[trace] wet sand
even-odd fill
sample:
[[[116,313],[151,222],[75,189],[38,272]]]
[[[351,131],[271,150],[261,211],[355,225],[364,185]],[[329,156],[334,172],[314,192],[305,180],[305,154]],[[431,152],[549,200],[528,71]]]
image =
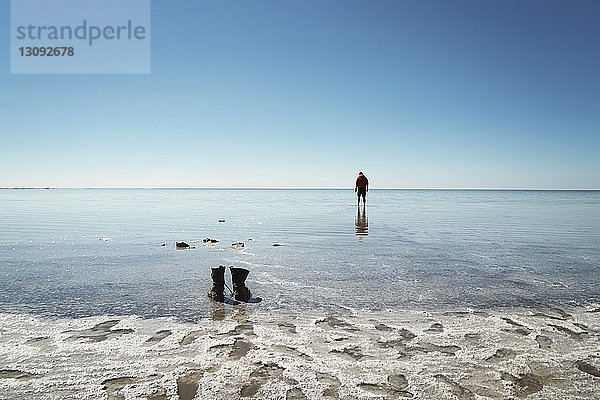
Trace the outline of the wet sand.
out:
[[[485,310],[458,309],[433,312],[406,310],[375,312],[348,310],[334,315],[301,313],[289,314],[266,313],[255,307],[214,305],[213,318],[187,324],[173,319],[143,319],[133,316],[48,320],[28,315],[0,314],[0,399],[46,398],[51,399],[225,399],[249,398],[272,399],[519,399],[594,399],[600,391],[600,307],[591,307]]]

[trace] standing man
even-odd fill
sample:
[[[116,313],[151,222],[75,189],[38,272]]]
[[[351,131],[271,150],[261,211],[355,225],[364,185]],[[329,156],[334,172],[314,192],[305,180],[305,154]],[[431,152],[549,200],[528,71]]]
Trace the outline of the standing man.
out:
[[[362,173],[364,172],[359,172],[359,174],[356,180],[355,191],[356,194],[357,192],[358,201],[358,205],[360,205],[360,198],[362,195],[363,199],[363,203],[365,206],[366,202],[366,194],[368,191],[368,187],[369,183],[367,177]]]

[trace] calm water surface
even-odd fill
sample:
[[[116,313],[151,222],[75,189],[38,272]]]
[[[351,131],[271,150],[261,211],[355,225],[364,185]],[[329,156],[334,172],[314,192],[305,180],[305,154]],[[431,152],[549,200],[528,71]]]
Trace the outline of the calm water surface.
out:
[[[600,191],[518,191],[370,190],[367,208],[357,208],[353,190],[87,189],[57,189],[49,190],[0,190],[0,306],[4,312],[74,317],[110,314],[134,314],[147,317],[170,316],[193,320],[211,315],[206,293],[210,285],[209,268],[220,264],[244,267],[251,270],[248,284],[253,293],[265,299],[258,307],[265,309],[324,309],[346,307],[365,309],[469,307],[482,308],[519,305],[586,303],[600,300]],[[184,241],[196,245],[197,249],[175,250],[174,241]],[[208,248],[200,241],[208,236],[221,242]],[[231,249],[234,242],[245,242],[243,251]]]

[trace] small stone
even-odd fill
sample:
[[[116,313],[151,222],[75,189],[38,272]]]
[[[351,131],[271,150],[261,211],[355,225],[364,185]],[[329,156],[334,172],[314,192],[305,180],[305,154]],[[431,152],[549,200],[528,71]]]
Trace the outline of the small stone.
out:
[[[272,244],[273,247],[277,247],[284,246],[283,244],[275,243]]]
[[[167,246],[167,243],[162,243],[158,246],[165,247]]]
[[[225,222],[225,219],[220,219],[217,221],[221,223]]]
[[[234,243],[230,246],[235,249],[240,249],[244,248],[244,243],[242,242],[236,242],[238,243]]]
[[[185,242],[181,241],[183,242],[176,242],[176,247],[179,248],[187,248],[191,246]]]
[[[217,243],[220,241],[215,239],[209,238],[205,238],[204,240],[203,238],[203,243]]]

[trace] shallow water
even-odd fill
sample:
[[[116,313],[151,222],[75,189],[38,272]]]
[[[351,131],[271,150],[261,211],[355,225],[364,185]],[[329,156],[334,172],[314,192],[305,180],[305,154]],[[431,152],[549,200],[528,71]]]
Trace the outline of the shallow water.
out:
[[[600,306],[598,302],[600,287],[600,192],[371,190],[367,208],[357,208],[352,190],[0,190],[0,399],[224,399],[247,398],[276,399],[467,399],[548,398],[593,399],[600,390]],[[250,268],[249,286],[262,303],[231,307],[208,302],[209,268],[221,264]],[[196,248],[177,251],[174,242],[184,240]],[[220,240],[209,247],[201,242],[206,236]],[[243,250],[230,247],[235,242],[244,242]]]
[[[427,309],[449,306],[488,307],[595,302],[600,296],[600,191],[506,191],[370,190],[367,208],[357,208],[352,190],[200,190],[120,189],[56,190],[0,190],[0,304],[3,310],[53,316],[78,317],[109,314],[133,314],[148,317],[177,317],[191,322],[210,315],[204,292],[210,287],[209,268],[222,264],[250,268],[249,287],[264,300],[262,309],[327,310],[337,306],[376,310],[391,307]],[[176,251],[174,241],[186,241],[197,248]],[[209,248],[200,241],[208,236],[220,241]],[[243,251],[230,248],[234,242],[245,242]]]

